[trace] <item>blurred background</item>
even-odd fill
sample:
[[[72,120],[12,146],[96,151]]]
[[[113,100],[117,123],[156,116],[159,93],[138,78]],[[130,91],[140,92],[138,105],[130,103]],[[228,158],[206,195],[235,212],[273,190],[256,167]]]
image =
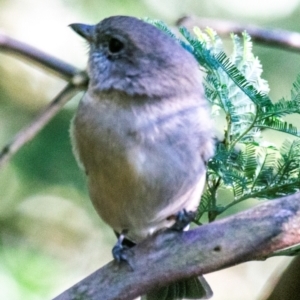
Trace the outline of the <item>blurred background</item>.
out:
[[[84,176],[77,166],[72,153],[69,135],[69,125],[81,95],[78,95],[48,124],[36,138],[22,149],[0,172],[0,299],[15,300],[29,300],[50,299],[111,260],[111,249],[115,241],[114,233],[97,217],[88,198]],[[47,52],[80,68],[85,68],[88,48],[83,40],[68,28],[68,24],[75,22],[95,23],[108,16],[120,14],[160,19],[170,25],[183,15],[192,14],[200,17],[224,19],[268,27],[299,31],[300,0],[271,1],[207,0],[198,1],[164,0],[71,0],[0,0],[0,30],[9,35]],[[34,117],[63,87],[66,82],[27,62],[0,52],[0,148],[4,147],[19,130],[31,121]],[[251,262],[211,274],[206,276],[214,291],[214,300],[245,300],[259,299],[270,282],[274,281],[290,260],[286,258],[273,258],[263,262]],[[289,97],[292,84],[300,70],[300,54],[254,44],[254,52],[261,60],[264,70],[263,77],[268,80],[271,88],[270,96],[275,101],[283,97]],[[246,209],[241,204],[238,209]]]

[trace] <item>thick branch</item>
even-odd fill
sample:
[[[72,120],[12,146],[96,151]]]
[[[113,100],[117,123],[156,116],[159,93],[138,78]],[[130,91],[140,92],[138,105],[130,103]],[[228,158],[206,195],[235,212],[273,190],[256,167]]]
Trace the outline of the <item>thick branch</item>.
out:
[[[238,23],[229,21],[214,19],[201,18],[194,16],[185,16],[177,21],[176,25],[180,26],[184,26],[191,30],[195,26],[202,28],[210,27],[214,29],[219,35],[223,36],[227,36],[231,33],[235,33],[239,34],[245,31],[251,36],[252,40],[266,45],[299,52],[300,50],[300,34],[296,32],[289,31],[278,29],[267,29],[262,27],[251,25],[245,25]]]
[[[266,202],[256,207],[225,219],[209,224],[201,226],[195,230],[179,233],[169,231],[157,234],[149,238],[128,252],[131,268],[126,264],[118,265],[113,262],[109,263],[54,299],[59,300],[84,299],[93,300],[99,299],[114,300],[125,300],[132,299],[151,290],[168,284],[173,281],[215,271],[247,261],[264,259],[274,251],[300,243],[300,193],[280,199]]]

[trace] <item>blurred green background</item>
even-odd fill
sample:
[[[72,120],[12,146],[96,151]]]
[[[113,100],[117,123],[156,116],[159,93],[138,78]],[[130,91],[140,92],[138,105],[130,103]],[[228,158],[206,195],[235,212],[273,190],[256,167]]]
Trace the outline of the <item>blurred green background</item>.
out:
[[[48,124],[36,138],[22,149],[0,172],[0,299],[15,300],[27,300],[50,299],[103,265],[111,259],[111,248],[115,241],[113,233],[96,215],[88,198],[84,176],[79,169],[72,154],[69,133],[69,124],[81,95],[78,95]],[[66,26],[71,23],[76,22],[95,23],[105,17],[120,14],[160,19],[171,25],[180,17],[186,14],[193,14],[201,17],[226,19],[270,27],[299,31],[300,0],[272,1],[207,0],[199,1],[166,0],[162,1],[154,0],[42,0],[0,0],[0,29],[7,34],[23,41],[81,68],[85,67],[88,49],[85,43]],[[0,144],[1,148],[47,104],[66,83],[45,71],[4,53],[0,53]],[[262,262],[251,262],[206,276],[216,294],[213,299],[220,300],[258,299],[270,276],[274,278],[289,260],[282,258],[277,258]],[[263,77],[269,81],[272,99],[276,100],[283,96],[289,97],[291,86],[300,70],[300,54],[293,53],[264,46],[254,45],[254,53],[261,59],[264,69]]]

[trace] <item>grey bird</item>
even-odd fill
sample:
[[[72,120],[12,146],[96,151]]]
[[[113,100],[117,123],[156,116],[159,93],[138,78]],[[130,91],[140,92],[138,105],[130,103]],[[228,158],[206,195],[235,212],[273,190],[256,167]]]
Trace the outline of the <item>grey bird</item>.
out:
[[[134,243],[138,243],[160,229],[172,227],[178,214],[183,211],[196,211],[205,183],[207,162],[213,153],[214,146],[211,120],[203,90],[203,81],[199,66],[193,55],[186,50],[174,39],[152,25],[133,17],[121,16],[112,16],[95,25],[73,24],[69,25],[90,44],[88,64],[89,86],[80,103],[71,127],[71,134],[75,156],[86,173],[90,197],[95,208],[102,219],[119,235]],[[203,277],[198,277],[181,281],[152,292],[145,297],[149,300],[196,299],[209,299],[213,293]],[[114,258],[123,259],[115,254]]]

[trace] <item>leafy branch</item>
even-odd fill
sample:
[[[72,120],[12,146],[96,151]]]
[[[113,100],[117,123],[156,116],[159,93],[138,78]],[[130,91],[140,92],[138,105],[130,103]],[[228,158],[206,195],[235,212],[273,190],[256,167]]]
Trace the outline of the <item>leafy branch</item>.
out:
[[[295,114],[300,114],[300,76],[298,76],[293,86],[290,99],[284,99],[274,102],[268,97],[269,87],[267,81],[261,77],[262,67],[258,58],[253,55],[251,37],[244,31],[240,37],[231,33],[233,48],[231,56],[226,55],[220,38],[215,31],[209,28],[202,31],[198,28],[194,28],[194,36],[186,28],[179,28],[186,41],[179,40],[181,44],[193,54],[206,74],[205,81],[205,95],[211,104],[213,116],[223,117],[225,121],[224,136],[223,140],[218,143],[215,156],[209,161],[207,176],[207,188],[203,196],[198,212],[199,220],[204,213],[208,213],[209,222],[213,221],[222,213],[232,206],[251,198],[264,199],[272,199],[297,192],[300,188],[300,140],[286,140],[280,148],[262,136],[262,131],[266,130],[280,132],[290,135],[296,138],[300,137],[300,133],[294,125],[287,122],[282,118]],[[225,205],[220,201],[219,193],[225,189],[230,190],[232,197],[231,203]],[[166,25],[159,21],[153,21],[154,24],[167,33],[174,37]]]

